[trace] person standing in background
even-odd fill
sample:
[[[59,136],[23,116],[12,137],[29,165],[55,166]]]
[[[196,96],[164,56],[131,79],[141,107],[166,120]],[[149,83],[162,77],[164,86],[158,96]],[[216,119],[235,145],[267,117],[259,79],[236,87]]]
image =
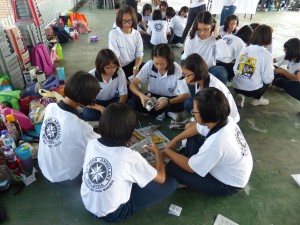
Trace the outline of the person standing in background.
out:
[[[136,14],[137,12],[137,8],[138,2],[142,1],[140,0],[125,0],[125,6],[129,6],[133,7],[133,8],[135,12]]]
[[[221,13],[220,22],[220,26],[223,26],[224,24],[224,22],[227,16],[234,14],[235,14],[235,13],[237,6],[236,8],[237,2],[240,0],[224,0],[224,5]]]
[[[206,8],[207,0],[190,0],[189,12],[188,14],[187,23],[182,35],[180,43],[183,45],[184,42],[187,36],[194,21],[197,15],[201,12],[206,10]],[[184,46],[179,46],[182,47]]]

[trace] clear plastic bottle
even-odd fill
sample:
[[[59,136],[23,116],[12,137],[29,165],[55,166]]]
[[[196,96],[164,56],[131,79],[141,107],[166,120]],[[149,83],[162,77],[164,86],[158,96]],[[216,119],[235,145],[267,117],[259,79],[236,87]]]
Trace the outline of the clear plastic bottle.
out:
[[[12,148],[7,146],[8,147],[5,147],[4,153],[7,164],[10,170],[12,170],[12,172],[16,175],[20,175],[20,172],[17,161],[17,157],[15,152]]]
[[[2,134],[1,137],[3,141],[4,146],[9,147],[13,148],[11,149],[16,149],[16,145],[13,138],[7,133],[7,130],[2,130],[1,133]]]
[[[68,25],[65,25],[64,28],[64,30],[68,33],[70,33]]]
[[[8,133],[12,136],[16,144],[18,144],[21,138],[22,134],[22,130],[20,125],[18,121],[14,116],[13,114],[8,114],[6,117],[6,124]]]

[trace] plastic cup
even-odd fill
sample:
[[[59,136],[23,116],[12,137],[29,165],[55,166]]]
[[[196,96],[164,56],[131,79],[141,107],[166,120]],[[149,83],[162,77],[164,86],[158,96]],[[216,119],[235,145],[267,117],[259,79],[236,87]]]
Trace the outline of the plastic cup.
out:
[[[27,172],[31,172],[33,168],[32,156],[31,155],[30,148],[25,146],[21,146],[16,149],[16,153],[21,162],[22,165],[24,170]]]
[[[65,80],[65,76],[64,67],[57,67],[56,69],[58,76],[59,80]]]

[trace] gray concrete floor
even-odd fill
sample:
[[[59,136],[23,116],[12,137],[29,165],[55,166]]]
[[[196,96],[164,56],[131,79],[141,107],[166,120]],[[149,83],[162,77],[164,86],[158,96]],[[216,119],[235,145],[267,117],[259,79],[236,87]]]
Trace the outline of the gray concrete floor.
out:
[[[246,189],[235,196],[227,197],[217,197],[195,192],[189,189],[180,189],[168,199],[128,219],[123,224],[200,224],[211,225],[219,213],[242,225],[293,225],[300,224],[300,191],[299,187],[290,175],[300,173],[300,118],[296,116],[300,109],[300,103],[283,92],[270,88],[265,95],[271,100],[269,106],[253,107],[246,103],[244,108],[240,110],[241,120],[239,124],[249,144],[254,158],[254,169],[249,183]],[[1,204],[7,211],[9,219],[3,224],[24,225],[41,224],[45,225],[56,224],[107,224],[97,220],[85,210],[80,197],[79,188],[62,188],[49,183],[38,173],[38,181],[25,188],[19,195],[13,195],[13,189],[0,193]],[[79,70],[89,71],[93,67],[96,55],[99,50],[107,47],[108,32],[111,30],[116,10],[99,10],[94,8],[90,13],[85,5],[81,10],[87,16],[92,33],[80,35],[79,40],[63,45],[65,60],[57,65],[63,65],[68,76]],[[292,12],[276,12],[274,13],[256,13],[250,22],[248,14],[246,18],[240,15],[242,25],[254,22],[263,23],[273,26],[275,35],[275,54],[281,54],[283,43],[291,37],[299,37],[300,31],[299,25],[300,13]],[[183,208],[181,216],[177,217],[168,215],[168,208],[172,203]],[[162,125],[164,132],[170,139],[179,132],[170,131],[166,126],[171,121],[167,119]],[[92,35],[99,35],[100,41],[95,43],[90,43],[88,37]],[[158,122],[146,118],[141,122],[145,125]],[[145,49],[145,62],[150,58],[149,49]],[[179,60],[181,50],[175,48],[176,60]]]

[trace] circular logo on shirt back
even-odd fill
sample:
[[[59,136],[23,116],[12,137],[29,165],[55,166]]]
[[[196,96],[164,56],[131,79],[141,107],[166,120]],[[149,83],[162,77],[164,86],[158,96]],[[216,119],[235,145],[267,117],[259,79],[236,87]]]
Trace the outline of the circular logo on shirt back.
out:
[[[160,23],[155,23],[154,26],[155,30],[158,32],[162,31],[163,27],[164,26]]]
[[[61,126],[59,122],[56,118],[50,117],[44,121],[43,133],[42,138],[43,136],[43,141],[50,145],[55,145],[59,143],[60,143],[61,133]]]
[[[111,178],[112,176],[112,169],[111,165],[108,160],[105,159],[105,158],[97,157],[90,160],[85,169],[83,176],[84,181],[88,188],[93,191],[100,192],[107,190],[112,184]]]

